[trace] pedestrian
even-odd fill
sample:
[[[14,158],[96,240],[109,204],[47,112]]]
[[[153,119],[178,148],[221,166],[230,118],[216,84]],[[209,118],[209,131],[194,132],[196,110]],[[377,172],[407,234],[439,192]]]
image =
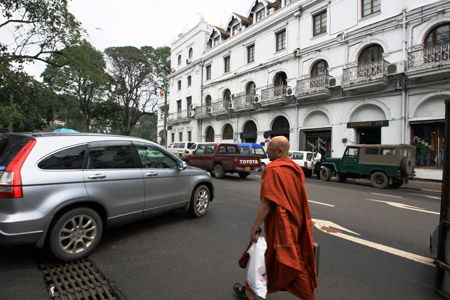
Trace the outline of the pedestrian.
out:
[[[256,242],[260,236],[255,232],[264,220],[264,229],[267,246],[265,257],[268,294],[280,291],[286,291],[303,300],[315,300],[314,289],[318,286],[315,266],[313,242],[313,232],[311,216],[304,181],[304,174],[301,168],[289,158],[289,140],[282,136],[276,136],[269,143],[267,153],[271,162],[263,171],[262,176],[259,207],[250,232],[251,241]],[[234,285],[234,291],[245,299],[253,300],[257,298],[246,281],[245,286],[238,283]]]
[[[319,178],[320,180],[320,170],[322,158],[322,154],[316,148],[315,152],[314,161],[314,172],[316,175],[318,180]]]

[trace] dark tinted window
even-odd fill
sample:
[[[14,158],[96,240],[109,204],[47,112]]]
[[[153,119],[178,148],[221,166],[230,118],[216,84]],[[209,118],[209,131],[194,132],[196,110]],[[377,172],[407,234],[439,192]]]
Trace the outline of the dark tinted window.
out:
[[[89,149],[89,169],[104,169],[127,168],[136,168],[134,161],[132,153],[132,146],[104,146],[102,147],[97,147]]]
[[[136,147],[141,161],[143,168],[164,168],[177,169],[178,165],[177,161],[173,159],[155,147],[149,146],[140,145]]]
[[[41,161],[38,165],[39,168],[44,169],[83,169],[83,163],[86,150],[86,145],[82,145],[84,146],[79,146],[67,149],[60,151]]]
[[[5,135],[0,137],[0,171],[5,170],[8,165],[17,154],[31,139],[30,137],[14,135]]]
[[[366,148],[365,150],[365,154],[370,155],[378,155],[378,148]]]

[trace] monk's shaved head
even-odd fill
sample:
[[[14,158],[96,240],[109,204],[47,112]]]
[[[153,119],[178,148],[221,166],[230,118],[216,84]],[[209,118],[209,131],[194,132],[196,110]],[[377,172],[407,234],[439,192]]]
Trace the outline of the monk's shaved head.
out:
[[[279,158],[285,158],[289,157],[289,151],[290,145],[289,141],[286,137],[282,136],[276,136],[270,140],[267,152],[268,152],[269,158],[272,161]]]

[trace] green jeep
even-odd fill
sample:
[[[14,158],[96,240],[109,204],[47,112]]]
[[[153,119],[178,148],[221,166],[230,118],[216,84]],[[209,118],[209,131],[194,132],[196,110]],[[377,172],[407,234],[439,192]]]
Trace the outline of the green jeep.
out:
[[[398,188],[405,182],[414,176],[415,146],[403,144],[395,145],[389,145],[361,144],[359,145],[348,145],[342,158],[327,158],[321,165],[320,178],[325,181],[329,181],[334,174],[340,182],[345,182],[347,178],[363,178],[370,179],[373,187],[382,189],[389,185],[389,187]]]

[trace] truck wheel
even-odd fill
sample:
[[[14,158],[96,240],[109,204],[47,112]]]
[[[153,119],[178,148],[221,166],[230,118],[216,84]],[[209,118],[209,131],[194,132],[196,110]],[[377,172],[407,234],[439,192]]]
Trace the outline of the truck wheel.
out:
[[[347,176],[343,174],[339,174],[338,172],[337,177],[338,181],[341,182],[346,182],[347,178]]]
[[[329,181],[331,177],[331,170],[327,167],[322,167],[320,171],[320,179],[324,181]]]
[[[218,164],[217,163],[214,167],[213,171],[214,175],[215,178],[222,179],[224,177],[225,173],[223,169],[222,165]]]
[[[101,238],[103,229],[103,224],[101,219],[97,212],[89,208],[81,207],[70,210],[58,218],[51,229],[49,239],[49,246],[51,251],[55,257],[63,261],[74,261],[85,257],[92,253],[98,244]]]
[[[242,178],[246,178],[251,174],[248,172],[239,172],[239,176]]]
[[[408,176],[411,175],[413,168],[412,162],[411,158],[403,158],[401,166],[401,170],[403,174]]]
[[[371,177],[371,182],[372,186],[376,188],[383,189],[388,185],[388,177],[382,172],[375,172]]]
[[[209,188],[205,185],[199,185],[194,191],[191,197],[191,201],[190,205],[189,214],[193,216],[194,217],[201,217],[206,214],[207,209],[209,205],[210,199],[210,192]]]

